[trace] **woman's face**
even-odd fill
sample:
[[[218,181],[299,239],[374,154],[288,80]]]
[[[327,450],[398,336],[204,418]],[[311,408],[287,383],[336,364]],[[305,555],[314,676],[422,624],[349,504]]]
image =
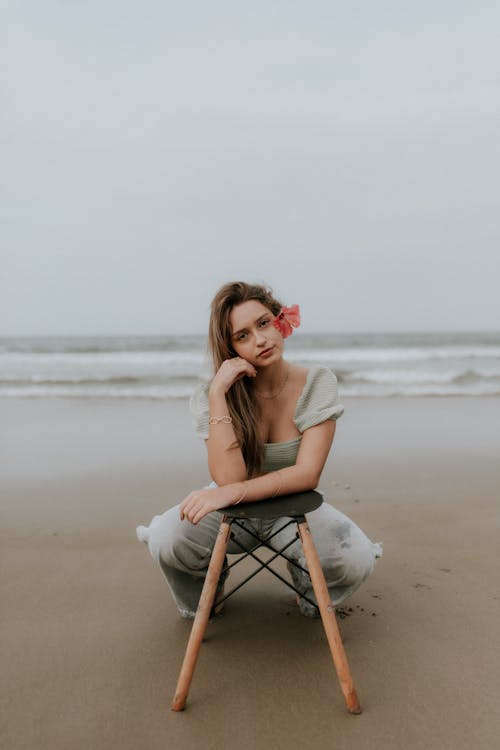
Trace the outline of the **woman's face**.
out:
[[[280,332],[273,326],[273,321],[276,316],[265,306],[257,300],[250,300],[232,308],[229,318],[231,330],[231,344],[237,355],[248,361],[257,368],[269,366],[281,359],[283,350],[283,339]]]

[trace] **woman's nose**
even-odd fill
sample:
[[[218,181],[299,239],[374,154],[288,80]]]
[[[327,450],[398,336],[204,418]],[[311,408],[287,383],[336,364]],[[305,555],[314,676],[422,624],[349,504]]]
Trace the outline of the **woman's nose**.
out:
[[[261,344],[266,343],[267,339],[266,338],[265,332],[259,329],[257,329],[256,334],[256,341],[257,345]]]

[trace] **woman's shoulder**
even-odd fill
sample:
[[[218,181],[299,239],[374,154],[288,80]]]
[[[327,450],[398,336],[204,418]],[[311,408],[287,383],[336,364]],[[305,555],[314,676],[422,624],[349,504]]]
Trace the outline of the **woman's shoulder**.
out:
[[[299,401],[307,401],[312,395],[325,388],[337,387],[337,378],[333,371],[325,365],[318,364],[314,364],[308,367],[293,366],[297,372],[299,377],[302,377],[304,383]]]
[[[330,368],[324,365],[314,364],[307,371],[305,384],[298,400],[294,416],[294,420],[298,429],[302,432],[312,426],[328,419],[337,419],[342,415],[344,408],[338,401],[338,395],[337,378]]]

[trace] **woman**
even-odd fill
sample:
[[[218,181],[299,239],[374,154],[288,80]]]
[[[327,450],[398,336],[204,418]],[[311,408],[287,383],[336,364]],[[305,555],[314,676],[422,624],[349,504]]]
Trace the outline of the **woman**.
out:
[[[149,527],[139,526],[137,532],[138,540],[147,542],[152,556],[160,564],[182,617],[193,618],[195,613],[222,515],[220,509],[232,504],[243,503],[317,488],[335,433],[336,420],[344,410],[337,400],[336,378],[328,368],[321,366],[306,368],[288,362],[283,358],[284,340],[300,322],[298,305],[286,309],[264,286],[235,282],[224,285],[215,296],[211,308],[209,343],[214,365],[214,375],[210,383],[199,387],[190,402],[197,433],[206,442],[209,468],[213,481],[209,487],[191,492],[179,505],[154,518]],[[380,545],[373,544],[351,520],[328,504],[324,503],[307,517],[322,565],[332,601],[336,606],[356,590],[372,571],[375,558],[381,555]],[[289,570],[296,588],[314,601],[314,593],[308,576],[291,564]],[[283,524],[283,520],[265,521],[250,519],[244,522],[262,536],[270,536]],[[305,564],[300,543],[296,541],[287,553],[304,568]],[[291,525],[272,540],[276,546],[284,545],[295,533]],[[298,603],[302,614],[315,617],[317,609],[300,597]],[[252,538],[245,531],[233,529],[239,542],[250,546]],[[238,545],[229,543],[228,553],[240,551]]]

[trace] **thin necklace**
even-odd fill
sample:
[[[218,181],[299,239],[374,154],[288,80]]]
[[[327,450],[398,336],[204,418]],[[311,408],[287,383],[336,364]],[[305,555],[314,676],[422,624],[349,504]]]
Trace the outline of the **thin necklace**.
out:
[[[265,399],[273,399],[280,395],[284,388],[288,380],[290,368],[288,367],[285,377],[281,385],[277,391],[271,395],[264,394],[256,389],[254,389],[256,394],[261,397]]]

